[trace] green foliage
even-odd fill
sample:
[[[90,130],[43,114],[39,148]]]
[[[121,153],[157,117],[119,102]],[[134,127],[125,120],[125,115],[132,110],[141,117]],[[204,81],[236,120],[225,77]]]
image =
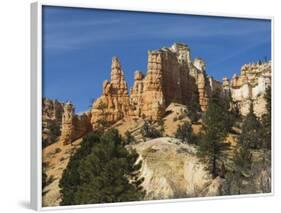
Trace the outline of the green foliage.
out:
[[[175,135],[175,137],[181,140],[183,141],[181,142],[187,143],[191,143],[192,141],[193,136],[192,131],[192,127],[190,123],[189,122],[185,122],[181,125],[179,125]]]
[[[162,135],[161,131],[158,130],[147,122],[146,120],[141,130],[141,133],[143,137],[151,138],[155,138],[162,137]]]
[[[51,175],[48,179],[48,177],[44,168],[43,167],[42,178],[42,190],[47,186],[52,183],[55,179],[53,175]]]
[[[160,132],[162,136],[165,130],[165,124],[163,119],[160,119],[158,122],[159,127],[160,125]]]
[[[49,145],[50,145],[47,139],[42,138],[42,149],[43,149]]]
[[[268,87],[266,91],[265,97],[266,101],[266,105],[267,113],[264,114],[262,118],[262,130],[263,130],[262,134],[263,138],[262,147],[264,148],[271,149],[271,87]]]
[[[219,91],[214,91],[210,99],[209,105],[204,118],[204,133],[199,143],[199,156],[201,157],[209,163],[209,167],[208,168],[215,178],[218,174],[217,161],[221,159],[224,155],[224,151],[229,150],[229,144],[225,142],[225,138],[227,134],[232,126],[232,124],[228,110],[228,107],[224,101],[220,96]]]
[[[235,166],[235,170],[239,172],[240,174],[244,176],[248,176],[251,169],[251,165],[252,157],[251,153],[247,147],[243,146],[235,153],[234,162]]]
[[[201,117],[200,116],[196,111],[190,111],[188,112],[188,116],[190,119],[192,123],[193,121],[193,123],[197,121],[199,121],[197,120]]]
[[[271,86],[269,86],[266,90],[265,98],[266,100],[266,105],[267,113],[270,114],[271,114]]]
[[[253,148],[256,149],[261,147],[262,141],[262,130],[261,132],[262,127],[261,124],[253,112],[253,106],[251,103],[250,110],[250,111],[245,118],[242,125],[242,132],[240,136],[240,144],[241,144],[245,147]]]
[[[105,119],[101,119],[97,120],[97,123],[99,127],[98,129],[100,129],[102,131],[111,126],[111,123]]]
[[[102,102],[100,102],[97,107],[97,109],[101,111],[103,116],[98,120],[97,120],[96,124],[97,122],[97,128],[98,130],[103,132],[103,131],[111,126],[111,123],[110,122],[106,120],[106,117],[108,113],[106,110],[108,106],[107,105],[106,103]]]
[[[61,133],[60,126],[57,122],[56,124],[50,126],[50,130],[53,136],[54,135],[55,137],[59,137]]]
[[[43,139],[42,137],[42,148],[44,148],[56,142],[58,138],[61,134],[60,125],[58,122],[54,122],[56,123],[50,125],[49,128],[49,132],[50,130],[49,138],[47,139]]]
[[[42,176],[42,189],[44,189],[47,185],[47,175],[45,171],[43,171]]]
[[[56,148],[55,151],[56,154],[61,152],[62,150],[60,148]]]
[[[80,176],[79,171],[78,173],[78,168],[80,164],[80,160],[90,154],[92,148],[94,144],[95,143],[99,143],[100,141],[100,134],[95,132],[93,132],[84,137],[80,147],[73,156],[71,156],[70,160],[66,168],[63,173],[62,177],[59,183],[59,186],[61,189],[62,198],[61,205],[69,205],[74,204],[74,195],[78,188],[81,183]]]
[[[134,143],[136,140],[134,136],[128,131],[125,132],[124,142],[126,145],[129,144]]]
[[[93,133],[84,138],[82,142],[81,147],[71,158],[67,167],[63,174],[60,184],[62,199],[61,205],[72,205],[114,202],[133,201],[143,199],[144,193],[140,185],[143,180],[138,178],[141,162],[136,164],[136,161],[139,155],[134,151],[128,152],[122,144],[122,140],[117,130],[112,129],[101,135],[98,133]]]
[[[201,109],[198,98],[198,92],[195,92],[195,93],[192,98],[191,102],[188,107],[188,111],[187,116],[189,117],[192,122],[197,122],[200,117],[199,111],[200,113],[201,111]]]
[[[244,145],[240,145],[240,147],[235,151],[233,161],[233,172],[229,171],[226,176],[226,185],[228,189],[228,194],[242,194],[242,192],[245,186],[243,185],[243,181],[246,180],[250,181],[249,180],[252,176],[252,163],[253,165],[252,156],[249,147],[248,147]]]

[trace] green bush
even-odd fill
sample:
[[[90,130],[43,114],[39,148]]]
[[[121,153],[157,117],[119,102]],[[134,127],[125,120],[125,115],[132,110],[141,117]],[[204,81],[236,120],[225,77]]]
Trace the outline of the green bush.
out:
[[[141,133],[143,137],[150,138],[155,138],[162,137],[162,135],[161,131],[158,130],[147,122],[146,120],[141,130]]]
[[[61,152],[62,150],[60,148],[56,148],[55,151],[56,154]]]
[[[200,116],[199,112],[201,111],[200,106],[198,102],[199,101],[193,101],[188,107],[188,111],[187,116],[190,118],[191,122],[195,122],[199,120],[198,119],[200,118]]]
[[[136,140],[134,136],[128,131],[125,132],[124,142],[126,145],[132,143],[134,143]]]
[[[181,125],[179,125],[175,135],[175,137],[181,140],[182,142],[187,143],[191,143],[193,133],[192,135],[192,127],[190,123],[189,122],[185,122]]]

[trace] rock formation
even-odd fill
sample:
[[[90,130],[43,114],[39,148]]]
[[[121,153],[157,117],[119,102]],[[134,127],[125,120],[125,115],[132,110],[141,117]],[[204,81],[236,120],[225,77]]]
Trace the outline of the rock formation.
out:
[[[73,105],[69,102],[68,102],[64,104],[62,120],[62,126],[60,140],[64,145],[66,145],[79,138],[86,134],[87,132],[91,131],[92,127],[90,122],[91,114],[92,113],[85,113],[81,115],[76,115],[75,112]]]
[[[62,118],[62,125],[60,141],[64,144],[67,144],[71,142],[74,134],[74,124],[73,126],[74,110],[73,105],[69,102],[67,102],[64,106],[64,110]]]
[[[231,94],[232,99],[242,115],[246,115],[249,111],[251,103],[253,104],[254,113],[260,118],[266,111],[266,101],[264,97],[267,87],[271,85],[271,62],[266,62],[264,63],[259,63],[247,64],[241,67],[241,72],[240,76],[234,74],[231,80],[229,80],[226,78],[223,79],[223,86],[225,93]]]
[[[53,100],[45,98],[43,98],[42,105],[42,135],[43,147],[55,142],[59,136],[60,134],[61,124],[63,109],[63,103],[58,102],[57,100]]]
[[[188,104],[192,101],[198,101],[196,95],[196,86],[195,79],[189,75],[189,68],[190,56],[189,49],[186,45],[180,44],[175,44],[170,48],[164,48],[154,51],[148,51],[148,62],[147,73],[143,80],[143,85],[141,93],[140,91],[141,97],[140,102],[132,102],[136,106],[141,105],[140,114],[150,119],[155,120],[159,119],[163,114],[167,106],[172,102],[176,102],[184,104]],[[136,91],[134,87],[132,91]]]
[[[205,169],[206,165],[200,161],[196,154],[196,149],[191,145],[181,143],[175,139],[166,137],[164,138],[159,138],[146,142],[139,143],[131,146],[140,154],[140,160],[142,160],[141,177],[145,177],[144,181],[142,185],[146,193],[145,199],[151,200],[152,199],[162,199],[192,197],[218,196],[222,194],[221,190],[224,180],[219,178],[213,180],[211,174]]]
[[[202,59],[198,58],[195,58],[191,66],[191,74],[196,80],[197,87],[198,91],[199,98],[199,102],[202,111],[206,111],[208,106],[208,98],[211,92],[207,77],[205,69],[206,69],[206,67],[205,63]]]
[[[91,111],[92,117],[91,121],[93,128],[100,126],[100,123],[113,123],[129,116],[134,117],[140,117],[152,120],[156,120],[162,117],[166,108],[170,103],[175,102],[187,105],[193,102],[199,102],[203,111],[207,110],[208,99],[211,89],[205,73],[205,64],[200,58],[192,62],[190,56],[190,51],[187,45],[175,43],[171,48],[163,48],[153,51],[148,51],[148,57],[147,72],[145,76],[140,70],[135,72],[133,87],[130,90],[130,96],[128,93],[127,83],[126,83],[119,59],[115,57],[112,59],[111,74],[111,81],[106,80],[103,85],[103,91],[101,96],[94,103]]]
[[[91,122],[94,128],[98,127],[103,122],[107,122],[111,124],[117,121],[130,114],[129,99],[127,83],[126,83],[119,59],[114,56],[112,60],[111,73],[111,81],[106,80],[103,84],[103,89],[102,96],[97,99],[93,104],[91,112],[92,116]]]
[[[211,92],[218,89],[222,91],[226,98],[231,96],[235,107],[237,107],[243,116],[248,113],[250,104],[253,103],[254,111],[257,116],[261,116],[265,111],[266,102],[264,98],[265,90],[271,83],[271,62],[265,63],[247,64],[242,67],[240,76],[234,75],[230,81],[225,77],[221,83],[206,75],[206,64],[202,59],[196,58],[192,61],[189,47],[184,44],[175,43],[169,48],[163,48],[153,51],[148,51],[148,57],[147,70],[146,74],[140,71],[135,71],[134,82],[129,95],[128,88],[120,62],[117,57],[113,57],[111,67],[111,79],[103,81],[102,95],[94,102],[90,111],[82,116],[75,115],[73,107],[71,103],[61,104],[46,101],[43,113],[45,117],[43,127],[44,137],[47,138],[48,132],[46,126],[50,125],[52,120],[58,120],[62,117],[62,122],[56,122],[61,128],[62,133],[60,138],[63,143],[68,143],[80,136],[84,134],[92,128],[106,128],[123,119],[142,118],[154,121],[159,120],[165,113],[166,108],[172,103],[182,104],[188,106],[194,102],[198,102],[202,111],[206,111],[208,106],[208,102]],[[63,117],[62,114],[62,105],[63,107]]]

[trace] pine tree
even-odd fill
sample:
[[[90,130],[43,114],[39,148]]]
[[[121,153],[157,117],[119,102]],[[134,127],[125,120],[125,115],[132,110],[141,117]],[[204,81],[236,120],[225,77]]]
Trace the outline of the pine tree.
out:
[[[125,145],[132,143],[134,143],[136,140],[134,136],[128,131],[126,131],[125,134],[124,141]]]
[[[108,116],[107,107],[108,107],[106,103],[102,102],[100,102],[97,107],[97,109],[101,111],[102,113],[102,117],[98,120],[97,121],[99,131],[103,131],[107,128],[109,128],[111,124],[106,118]]]
[[[263,138],[263,142],[262,144],[263,148],[271,149],[271,87],[268,87],[266,91],[265,98],[266,102],[266,106],[267,112],[263,115],[262,120]]]
[[[261,132],[262,127],[261,124],[257,118],[253,111],[253,106],[251,103],[250,108],[250,110],[243,122],[242,127],[242,132],[240,136],[240,144],[246,147],[252,148],[256,149],[261,147],[262,137],[262,130]]]
[[[62,194],[62,205],[88,204],[95,203],[120,202],[127,201],[134,201],[143,199],[144,193],[141,186],[140,186],[143,180],[139,178],[139,170],[141,166],[141,162],[136,164],[139,155],[134,151],[129,152],[124,148],[122,139],[117,130],[113,129],[103,134],[102,136],[96,134],[94,137],[88,138],[84,141],[84,144],[90,144],[88,151],[84,150],[85,145],[80,147],[85,151],[78,150],[71,160],[68,167],[65,171],[60,185]]]
[[[80,160],[90,154],[92,148],[95,143],[99,143],[100,141],[101,134],[97,132],[93,132],[84,137],[82,142],[81,143],[81,147],[77,150],[75,154],[71,156],[70,160],[66,168],[63,173],[62,177],[59,183],[59,186],[61,189],[62,198],[61,205],[73,205],[74,203],[74,194],[77,192],[78,188],[81,183],[81,179],[78,170],[80,164]]]
[[[197,122],[200,117],[201,108],[198,100],[199,95],[197,89],[196,91],[191,98],[191,101],[189,105],[187,106],[188,110],[187,116],[189,117],[192,123]]]
[[[157,122],[160,127],[160,134],[163,135],[165,131],[165,123],[163,119],[159,119],[158,122]]]
[[[228,106],[227,106],[225,101],[221,97],[219,91],[214,91],[210,99],[206,113],[204,119],[204,133],[200,142],[199,143],[199,155],[210,164],[208,168],[212,174],[214,179],[218,174],[218,160],[220,160],[224,157],[225,151],[229,149],[229,144],[225,142],[225,138],[232,125],[231,126],[230,118],[228,110]]]
[[[141,129],[141,133],[143,137],[150,138],[155,138],[162,137],[162,132],[157,129],[150,124],[146,121],[145,122]]]
[[[250,175],[248,174],[251,168],[251,164],[252,156],[250,151],[248,147],[242,145],[236,152],[234,156],[234,163],[236,168],[235,169],[237,172],[238,170],[240,174],[246,176]]]
[[[181,139],[182,142],[187,143],[191,143],[192,139],[192,127],[190,123],[189,122],[185,122],[181,125],[179,125],[175,135],[175,137]]]
[[[250,151],[249,147],[248,147],[244,145],[240,145],[236,150],[234,154],[233,161],[233,171],[228,171],[226,174],[226,183],[227,193],[225,194],[242,194],[244,186],[243,185],[243,181],[248,179],[251,178],[252,174],[252,155]]]

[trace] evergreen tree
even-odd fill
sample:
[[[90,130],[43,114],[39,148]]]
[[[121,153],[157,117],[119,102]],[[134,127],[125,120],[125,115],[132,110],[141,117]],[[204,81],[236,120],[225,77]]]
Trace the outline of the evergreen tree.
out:
[[[125,145],[132,143],[134,143],[136,140],[134,136],[128,131],[126,131],[125,134],[124,141]]]
[[[261,147],[262,137],[262,130],[261,132],[262,127],[261,124],[255,115],[253,111],[253,106],[251,103],[250,108],[250,110],[243,122],[242,127],[242,132],[240,136],[240,144],[244,146],[244,147],[255,148],[253,149],[259,148]]]
[[[190,123],[189,122],[185,122],[181,125],[179,125],[175,135],[176,138],[178,138],[182,140],[182,142],[187,143],[191,143],[192,141],[192,127]]]
[[[162,136],[165,131],[165,123],[163,119],[159,119],[158,122],[159,127],[160,125],[160,133]]]
[[[102,102],[100,102],[97,107],[97,109],[101,111],[102,113],[102,115],[100,119],[98,120],[97,121],[99,131],[103,131],[107,128],[109,128],[111,124],[106,118],[108,115],[108,111],[106,110],[108,107],[106,103]]]
[[[128,152],[122,144],[122,139],[117,130],[112,129],[101,135],[95,135],[85,140],[81,147],[83,150],[78,150],[71,160],[63,175],[60,185],[62,194],[62,205],[88,204],[97,203],[118,202],[139,200],[143,199],[144,193],[140,184],[142,183],[143,179],[138,178],[139,174],[139,170],[141,166],[141,162],[136,164],[136,161],[139,155],[134,151]],[[88,151],[85,150],[86,144],[88,144]]]
[[[63,173],[62,177],[59,183],[59,186],[61,189],[62,198],[61,205],[73,205],[74,203],[74,194],[77,192],[78,188],[81,183],[81,179],[78,170],[80,163],[81,159],[85,157],[91,153],[91,150],[94,144],[100,142],[100,133],[96,132],[93,132],[84,137],[82,142],[81,143],[81,147],[76,151],[74,155],[72,155],[66,168]]]
[[[262,120],[263,138],[263,142],[262,144],[263,148],[271,149],[271,87],[268,87],[266,91],[265,97],[266,101],[266,106],[267,112],[263,115]]]
[[[191,102],[190,103],[187,107],[188,107],[188,111],[187,115],[191,120],[191,122],[197,122],[200,117],[201,108],[198,99],[199,101],[199,95],[197,89],[196,91],[191,98]]]
[[[244,187],[243,185],[243,181],[249,179],[252,175],[252,170],[251,172],[252,166],[252,155],[248,147],[244,145],[240,145],[238,149],[235,151],[233,161],[233,171],[228,171],[225,178],[226,178],[227,194],[241,194]]]
[[[244,176],[248,176],[251,169],[251,162],[252,158],[251,153],[248,147],[243,145],[239,148],[240,149],[235,152],[234,157],[235,170],[238,171],[239,171],[240,174]]]
[[[226,103],[221,97],[219,91],[214,91],[210,99],[207,110],[205,114],[204,121],[204,133],[199,143],[199,154],[203,159],[208,161],[209,165],[208,169],[209,169],[212,175],[214,179],[218,174],[218,160],[221,160],[224,155],[226,150],[229,149],[229,144],[225,142],[225,138],[228,132],[232,126],[232,124]]]
[[[142,128],[141,129],[141,133],[143,137],[151,138],[155,138],[162,137],[162,135],[161,131],[160,131],[154,127],[146,121],[145,122]]]

